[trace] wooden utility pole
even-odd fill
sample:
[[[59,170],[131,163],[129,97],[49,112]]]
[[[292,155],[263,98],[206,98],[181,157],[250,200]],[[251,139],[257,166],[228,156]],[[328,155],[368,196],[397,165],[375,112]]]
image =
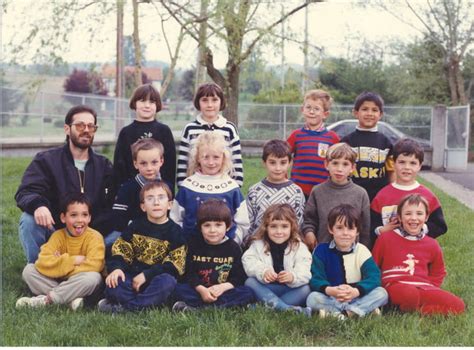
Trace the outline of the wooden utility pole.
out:
[[[133,8],[133,26],[134,30],[132,35],[133,39],[135,54],[135,67],[134,72],[135,84],[138,88],[138,86],[142,85],[142,73],[141,60],[142,62],[141,49],[139,35],[139,23],[138,4],[138,0],[132,0]]]
[[[304,56],[304,66],[303,70],[302,89],[302,94],[303,96],[305,92],[308,88],[309,84],[309,77],[308,56],[308,9],[308,5],[305,9],[305,21],[304,42],[303,52]]]
[[[123,32],[124,0],[117,0],[117,29],[116,52],[116,96],[119,100],[124,97],[124,66],[123,43]],[[123,104],[118,100],[116,104],[116,114],[115,133],[117,137],[124,123],[124,117]]]

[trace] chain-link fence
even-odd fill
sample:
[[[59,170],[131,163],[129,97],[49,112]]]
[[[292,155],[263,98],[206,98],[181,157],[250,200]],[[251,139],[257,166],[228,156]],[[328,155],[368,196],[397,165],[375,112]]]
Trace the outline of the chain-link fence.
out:
[[[38,142],[46,141],[52,138],[63,137],[64,118],[68,110],[73,106],[79,104],[85,104],[94,108],[98,113],[98,123],[100,127],[97,136],[102,139],[114,139],[121,128],[133,120],[134,114],[128,107],[128,100],[94,95],[71,94],[67,93],[60,94],[41,91],[35,92],[24,90],[1,87],[2,103],[0,110],[1,116],[1,139],[6,140],[26,140]],[[239,103],[239,132],[242,140],[261,140],[275,138],[285,139],[295,129],[299,128],[303,123],[299,105],[292,104],[278,105],[247,103]],[[430,133],[432,108],[427,106],[386,106],[382,120],[391,125],[407,136],[416,137],[430,142]],[[191,102],[164,103],[163,109],[159,114],[160,121],[168,125],[172,130],[175,136],[179,136],[186,123],[194,119],[196,112]],[[346,119],[353,120],[351,105],[342,105],[336,104],[331,109],[331,113],[326,123],[329,124]]]

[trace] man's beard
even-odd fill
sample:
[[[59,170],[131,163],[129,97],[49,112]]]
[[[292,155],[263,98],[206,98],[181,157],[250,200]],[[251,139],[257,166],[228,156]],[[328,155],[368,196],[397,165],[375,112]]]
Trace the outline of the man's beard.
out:
[[[91,146],[93,142],[94,136],[93,136],[89,134],[90,138],[88,141],[82,142],[79,140],[82,134],[78,136],[75,135],[71,133],[70,136],[70,142],[76,147],[82,149],[87,149]]]

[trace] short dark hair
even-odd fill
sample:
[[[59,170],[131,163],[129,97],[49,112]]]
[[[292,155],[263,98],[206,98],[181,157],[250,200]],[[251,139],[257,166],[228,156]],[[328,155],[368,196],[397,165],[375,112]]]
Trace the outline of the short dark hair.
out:
[[[161,111],[162,107],[162,103],[161,98],[159,93],[156,89],[152,84],[143,84],[135,89],[130,100],[129,105],[130,109],[136,110],[136,101],[148,100],[148,99],[152,102],[156,104],[156,112]]]
[[[263,147],[262,160],[265,162],[270,155],[280,158],[288,157],[288,160],[291,161],[292,157],[291,148],[287,141],[275,139],[266,142]]]
[[[353,110],[358,111],[362,104],[367,101],[370,101],[375,103],[379,109],[381,113],[383,113],[384,107],[384,102],[381,96],[377,93],[364,91],[356,97]]]
[[[145,150],[158,149],[161,154],[161,157],[165,156],[164,155],[164,148],[161,142],[152,138],[144,138],[138,140],[131,145],[132,160],[136,161],[138,152],[142,150]]]
[[[146,192],[154,188],[162,188],[166,193],[169,201],[170,201],[174,198],[172,198],[172,193],[168,185],[163,181],[154,180],[148,182],[144,185],[140,191],[139,195],[140,203],[144,203],[145,193]]]
[[[220,111],[224,110],[226,106],[226,103],[223,91],[221,87],[215,83],[204,83],[199,86],[194,98],[193,104],[197,110],[200,110],[200,107],[199,102],[200,98],[205,97],[213,96],[215,95],[219,97],[220,101]]]
[[[67,113],[65,119],[65,124],[67,125],[71,125],[73,121],[73,117],[77,114],[86,112],[92,114],[94,118],[94,124],[97,124],[97,114],[94,109],[88,106],[84,105],[79,105],[72,107]]]
[[[413,193],[402,198],[397,207],[397,213],[399,217],[401,217],[402,211],[405,204],[419,205],[421,203],[425,207],[426,213],[428,216],[430,212],[429,204],[426,198],[419,194],[415,193]]]
[[[338,221],[342,221],[343,224],[350,228],[357,228],[357,231],[360,232],[360,220],[359,215],[357,211],[353,206],[346,204],[341,204],[331,209],[328,215],[328,228],[332,229]]]
[[[225,222],[226,227],[230,228],[232,224],[232,215],[230,210],[227,204],[223,200],[215,198],[210,198],[204,202],[199,205],[197,212],[197,221],[199,230],[205,222],[211,221],[218,222]]]
[[[413,155],[419,160],[420,164],[422,164],[424,159],[424,151],[422,147],[416,140],[408,138],[402,138],[394,145],[392,153],[394,161],[402,154],[406,156]]]
[[[60,202],[60,213],[65,215],[67,211],[69,206],[70,205],[75,203],[84,204],[88,207],[89,215],[91,212],[91,202],[87,195],[79,192],[74,192],[66,194]]]

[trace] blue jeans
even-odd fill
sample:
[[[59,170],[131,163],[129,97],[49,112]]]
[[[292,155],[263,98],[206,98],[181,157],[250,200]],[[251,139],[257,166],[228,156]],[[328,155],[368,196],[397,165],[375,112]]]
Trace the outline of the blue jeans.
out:
[[[140,310],[155,306],[159,306],[165,303],[175,288],[177,283],[175,278],[169,274],[164,273],[154,277],[149,281],[137,292],[132,288],[132,281],[134,276],[130,274],[125,274],[125,281],[119,280],[118,286],[115,288],[106,287],[105,296],[110,302],[121,304],[126,310]]]
[[[106,236],[104,238],[104,244],[105,242],[106,249],[110,249],[114,242],[121,236],[121,232],[115,230],[111,232]]]
[[[251,288],[256,295],[258,300],[263,302],[267,305],[277,310],[286,310],[295,306],[303,306],[308,295],[311,291],[309,285],[304,285],[299,287],[293,288],[290,287],[285,284],[273,283],[266,284],[259,282],[255,277],[250,277],[246,280],[245,285]]]
[[[176,287],[174,295],[174,299],[178,301],[183,301],[190,306],[195,307],[199,307],[214,306],[222,308],[229,307],[244,306],[255,301],[255,297],[251,289],[245,286],[238,286],[226,291],[213,303],[205,303],[198,292],[191,286],[187,283],[179,283]]]
[[[23,212],[20,218],[18,231],[21,244],[23,248],[28,263],[35,263],[38,257],[40,250],[41,245],[47,242],[51,235],[55,230],[51,230],[45,227],[36,224],[34,217],[30,214]]]
[[[377,287],[367,294],[361,297],[356,298],[349,302],[339,302],[333,297],[331,297],[319,292],[311,292],[307,298],[307,305],[314,310],[319,310],[323,309],[330,312],[339,313],[343,311],[350,311],[361,317],[371,312],[376,308],[385,305],[388,301],[388,295],[385,289],[381,287]]]

